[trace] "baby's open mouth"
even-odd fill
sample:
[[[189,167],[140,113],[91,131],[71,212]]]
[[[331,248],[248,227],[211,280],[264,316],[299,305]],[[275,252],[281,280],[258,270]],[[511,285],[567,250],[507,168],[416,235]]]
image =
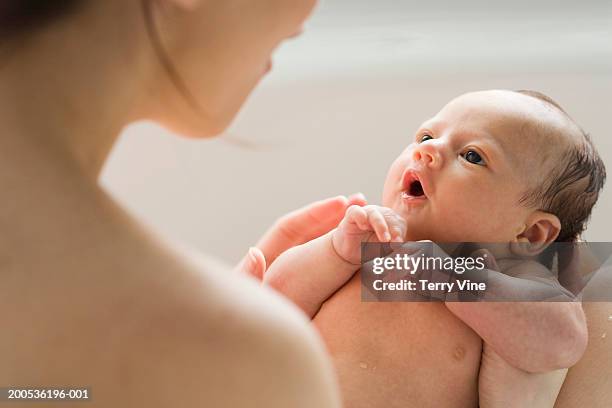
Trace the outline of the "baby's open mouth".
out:
[[[410,185],[408,191],[407,191],[409,195],[417,197],[423,196],[424,194],[421,183],[419,180],[414,180]]]
[[[404,173],[403,180],[403,186],[402,197],[406,199],[412,200],[419,199],[426,199],[428,198],[423,187],[422,181],[417,173],[413,170],[408,170]]]

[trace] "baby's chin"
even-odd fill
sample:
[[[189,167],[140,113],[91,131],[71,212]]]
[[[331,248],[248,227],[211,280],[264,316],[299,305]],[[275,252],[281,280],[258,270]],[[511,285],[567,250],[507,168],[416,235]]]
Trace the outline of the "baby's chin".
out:
[[[383,205],[389,207],[404,219],[407,225],[407,233],[403,240],[407,241],[432,240],[431,228],[431,224],[427,218],[417,212],[407,211],[401,204],[395,205],[386,205],[383,201]]]
[[[409,216],[405,217],[407,226],[407,230],[405,238],[405,241],[416,241],[425,240],[438,241],[438,236],[432,230],[431,225],[421,220],[417,217],[413,217]]]
[[[404,238],[405,241],[416,241],[429,240],[437,243],[458,242],[464,242],[466,237],[464,231],[455,232],[448,229],[448,226],[433,224],[431,220],[420,216],[417,214],[402,215],[406,221],[407,231],[406,235]]]
[[[473,243],[499,243],[508,242],[507,240],[497,239],[490,239],[484,238],[478,234],[466,234],[465,231],[453,231],[443,226],[437,226],[429,224],[424,225],[423,223],[412,223],[407,219],[407,232],[404,241],[417,241],[428,240],[438,244],[445,243],[464,243],[468,242]]]
[[[439,243],[468,242],[485,242],[483,241],[475,240],[473,234],[466,234],[466,228],[458,229],[459,225],[450,225],[447,223],[440,224],[435,222],[440,218],[430,211],[432,209],[425,207],[413,208],[407,209],[401,202],[386,206],[393,210],[405,220],[407,225],[404,241],[418,241],[427,240]]]

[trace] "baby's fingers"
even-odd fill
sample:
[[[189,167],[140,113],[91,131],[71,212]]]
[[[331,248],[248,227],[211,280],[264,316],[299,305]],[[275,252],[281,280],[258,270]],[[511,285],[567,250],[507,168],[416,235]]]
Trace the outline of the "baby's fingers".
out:
[[[382,213],[375,208],[371,207],[367,209],[368,216],[368,220],[371,226],[376,234],[379,241],[384,242],[389,242],[391,239],[391,235],[385,218]]]
[[[356,205],[352,205],[347,211],[345,219],[357,225],[360,230],[369,230],[370,228],[366,211],[364,208]]]
[[[405,219],[391,209],[384,207],[380,207],[379,211],[384,216],[387,227],[390,233],[392,242],[403,242],[406,235],[406,231],[407,227]]]
[[[390,231],[393,242],[403,242],[406,232],[406,222],[399,215],[398,217],[396,214],[386,215],[385,217],[388,227]]]

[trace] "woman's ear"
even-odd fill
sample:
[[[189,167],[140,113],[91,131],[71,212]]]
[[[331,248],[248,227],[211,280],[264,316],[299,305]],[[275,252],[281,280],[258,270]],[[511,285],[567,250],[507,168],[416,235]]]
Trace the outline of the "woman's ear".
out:
[[[525,223],[525,229],[511,242],[510,247],[513,254],[520,256],[534,256],[540,254],[543,250],[547,248],[550,243],[554,242],[560,233],[561,225],[557,216],[543,211],[534,211],[528,218]]]

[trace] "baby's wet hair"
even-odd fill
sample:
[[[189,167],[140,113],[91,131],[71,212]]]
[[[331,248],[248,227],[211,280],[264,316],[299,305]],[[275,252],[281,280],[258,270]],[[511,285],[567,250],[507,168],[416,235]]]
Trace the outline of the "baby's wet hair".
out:
[[[606,172],[604,164],[593,144],[590,136],[576,124],[560,105],[551,98],[539,92],[530,90],[518,90],[514,92],[535,98],[558,110],[573,123],[581,135],[577,143],[569,143],[562,154],[562,158],[553,168],[544,182],[526,192],[520,199],[520,203],[527,206],[536,207],[543,211],[556,215],[559,219],[561,224],[561,230],[555,242],[574,242],[580,239],[580,235],[585,229],[593,208],[604,185],[606,177]]]

